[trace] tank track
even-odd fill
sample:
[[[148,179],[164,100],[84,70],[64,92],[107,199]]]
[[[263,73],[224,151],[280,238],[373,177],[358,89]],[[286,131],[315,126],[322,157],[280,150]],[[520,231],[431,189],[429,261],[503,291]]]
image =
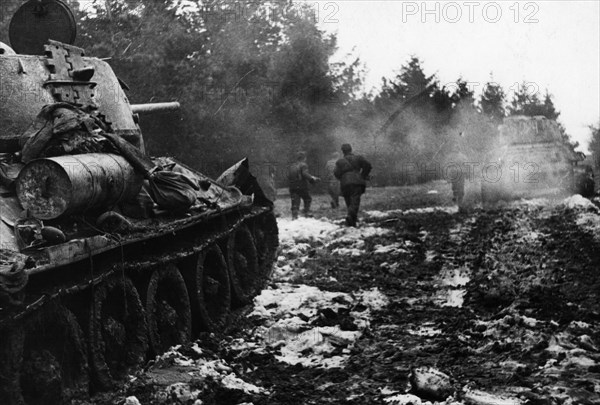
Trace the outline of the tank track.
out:
[[[229,212],[158,237],[116,248],[64,266],[30,276],[21,305],[0,309],[0,404],[62,404],[74,399],[84,399],[97,392],[110,389],[125,378],[131,369],[176,344],[185,343],[204,331],[219,331],[226,327],[232,307],[246,305],[264,287],[270,275],[278,248],[278,230],[272,208],[256,207]]]

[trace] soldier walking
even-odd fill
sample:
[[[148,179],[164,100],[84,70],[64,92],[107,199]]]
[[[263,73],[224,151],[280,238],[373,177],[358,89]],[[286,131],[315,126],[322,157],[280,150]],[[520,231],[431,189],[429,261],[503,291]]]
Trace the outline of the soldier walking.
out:
[[[366,186],[366,182],[373,166],[361,155],[353,155],[351,145],[347,144],[343,144],[341,149],[344,156],[336,162],[336,166],[334,172],[335,177],[340,180],[341,192],[344,198],[347,209],[346,225],[356,227],[361,195],[365,192]]]
[[[330,196],[331,200],[330,202],[331,208],[335,209],[339,208],[340,184],[337,178],[335,177],[334,172],[336,165],[336,163],[339,158],[339,152],[333,152],[330,160],[326,164],[325,169],[327,186],[327,190]]]
[[[297,154],[297,161],[288,167],[288,174],[289,188],[291,203],[292,219],[297,219],[298,217],[300,206],[300,202],[302,199],[304,205],[303,210],[303,214],[308,217],[310,216],[310,207],[312,199],[309,193],[309,184],[314,184],[320,180],[319,178],[314,176],[309,173],[306,161],[306,153],[300,150]]]

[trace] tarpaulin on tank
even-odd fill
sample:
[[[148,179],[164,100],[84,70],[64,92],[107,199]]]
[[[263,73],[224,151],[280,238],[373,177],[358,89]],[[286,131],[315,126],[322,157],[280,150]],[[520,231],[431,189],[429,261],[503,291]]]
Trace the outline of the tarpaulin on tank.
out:
[[[249,196],[244,196],[241,190],[233,185],[225,184],[213,180],[190,168],[184,164],[173,159],[172,158],[158,158],[153,160],[156,165],[162,167],[163,171],[171,171],[185,176],[191,180],[195,185],[194,192],[196,200],[192,208],[206,208],[221,209],[228,208],[239,205],[252,205],[253,199]]]
[[[21,137],[21,142],[23,146],[21,153],[21,159],[25,163],[42,156],[58,156],[66,154],[97,153],[116,153],[116,149],[108,139],[94,132],[97,127],[97,118],[81,109],[69,103],[53,103],[43,107],[33,123]]]
[[[244,158],[221,174],[221,176],[216,180],[221,184],[229,186],[234,186],[240,189],[244,195],[252,196],[255,204],[260,206],[273,207],[273,202],[267,198],[264,192],[260,186],[256,178],[250,171],[248,158]]]
[[[28,275],[25,269],[27,260],[27,256],[14,251],[0,248],[0,303],[13,301],[11,295],[15,294],[22,290],[27,283]]]

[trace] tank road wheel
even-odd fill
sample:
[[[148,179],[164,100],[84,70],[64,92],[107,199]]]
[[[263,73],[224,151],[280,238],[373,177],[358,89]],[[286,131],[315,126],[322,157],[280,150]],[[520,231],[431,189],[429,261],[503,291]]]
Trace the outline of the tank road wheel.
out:
[[[266,279],[270,278],[272,274],[272,266],[276,256],[278,244],[278,231],[276,219],[273,213],[269,213],[255,219],[253,230],[254,237],[258,260],[261,271],[261,275]]]
[[[232,233],[229,237],[227,243],[227,260],[233,295],[233,297],[238,304],[247,304],[253,297],[260,282],[260,272],[258,262],[258,258],[253,236],[247,226],[243,225]]]
[[[19,378],[19,371],[21,367],[23,346],[23,330],[22,326],[10,325],[5,329],[0,329],[0,404],[22,404],[23,400],[21,394]]]
[[[2,338],[2,365],[0,365],[2,386],[0,390],[0,399],[7,404],[63,404],[74,398],[82,399],[88,396],[88,366],[82,331],[74,315],[61,304],[50,304]]]
[[[150,347],[151,351],[155,354],[166,352],[171,346],[188,342],[191,337],[191,317],[190,302],[183,277],[175,265],[170,264],[153,271],[145,291],[145,305]]]
[[[196,335],[200,330],[212,332],[223,330],[227,323],[231,305],[231,293],[230,280],[226,261],[220,247],[215,244],[193,257],[192,262],[184,273],[189,294],[194,322],[194,330]]]
[[[89,338],[90,350],[90,364],[94,381],[94,388],[98,390],[107,390],[112,388],[114,380],[122,380],[130,369],[144,360],[148,346],[146,334],[147,330],[144,312],[138,293],[130,279],[126,278],[117,278],[100,285],[93,293],[90,314]]]

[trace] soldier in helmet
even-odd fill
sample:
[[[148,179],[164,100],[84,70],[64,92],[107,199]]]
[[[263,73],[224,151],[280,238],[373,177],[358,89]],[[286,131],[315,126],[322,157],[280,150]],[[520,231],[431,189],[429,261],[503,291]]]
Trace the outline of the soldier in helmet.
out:
[[[306,153],[302,151],[298,151],[296,157],[296,161],[288,167],[288,174],[289,188],[291,203],[292,219],[297,219],[300,207],[300,201],[302,200],[304,204],[303,212],[306,217],[310,216],[310,207],[312,199],[309,193],[309,184],[314,184],[320,180],[319,178],[314,176],[309,173],[306,161]]]
[[[353,154],[351,145],[347,144],[343,144],[341,149],[344,156],[336,162],[336,166],[334,172],[335,177],[340,180],[341,192],[344,198],[347,208],[346,225],[356,227],[361,195],[365,192],[366,186],[366,182],[373,166],[362,156]]]

